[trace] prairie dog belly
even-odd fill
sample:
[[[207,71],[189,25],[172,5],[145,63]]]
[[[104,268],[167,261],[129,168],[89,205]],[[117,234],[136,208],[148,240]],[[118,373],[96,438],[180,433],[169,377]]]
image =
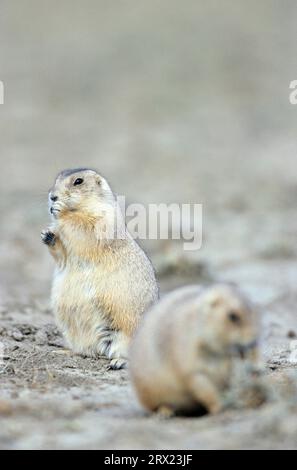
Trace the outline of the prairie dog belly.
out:
[[[100,283],[95,283],[94,275],[94,269],[89,269],[85,268],[83,273],[78,270],[74,271],[67,268],[64,271],[56,273],[52,288],[52,304],[58,325],[61,329],[69,345],[75,352],[94,355],[97,351],[98,341],[104,332],[109,326],[107,321],[98,301],[98,292],[100,289]]]
[[[66,267],[63,271],[55,273],[52,289],[52,297],[55,310],[72,309],[85,309],[87,305],[91,310],[97,304],[96,300],[100,295],[100,290],[102,290],[103,276],[97,268],[95,272],[94,267],[84,267],[80,269],[76,268],[75,270],[71,267]]]
[[[98,337],[104,328],[120,330],[130,338],[138,324],[139,318],[149,300],[143,300],[133,292],[133,283],[129,287],[127,275],[119,270],[108,272],[99,265],[84,266],[80,267],[67,266],[64,270],[55,274],[52,290],[52,302],[57,321],[71,347],[77,352],[83,352],[87,348],[93,348],[98,342]]]

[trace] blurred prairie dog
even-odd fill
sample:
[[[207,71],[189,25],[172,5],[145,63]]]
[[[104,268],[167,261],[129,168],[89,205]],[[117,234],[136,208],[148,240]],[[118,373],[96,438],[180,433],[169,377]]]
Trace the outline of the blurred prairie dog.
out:
[[[49,193],[49,209],[53,220],[50,228],[42,232],[42,240],[47,245],[57,264],[52,287],[52,304],[58,325],[61,329],[70,347],[74,352],[88,356],[106,355],[111,361],[111,368],[120,368],[125,367],[129,342],[136,329],[140,318],[144,311],[158,299],[158,289],[153,268],[148,258],[126,229],[124,219],[112,190],[106,180],[93,169],[62,170]]]
[[[197,286],[187,286],[174,291],[163,298],[147,313],[132,342],[130,353],[130,370],[132,381],[140,401],[146,409],[168,415],[176,413],[190,413],[201,407],[211,413],[217,413],[225,407],[226,394],[231,383],[232,364],[236,356],[250,355],[250,364],[256,366],[257,356],[258,325],[255,312],[235,289],[225,285],[216,285],[209,288],[202,289]]]

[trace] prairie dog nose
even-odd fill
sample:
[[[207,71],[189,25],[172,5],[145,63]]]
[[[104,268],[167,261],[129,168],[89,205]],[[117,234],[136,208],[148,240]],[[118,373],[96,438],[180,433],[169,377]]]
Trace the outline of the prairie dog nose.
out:
[[[50,199],[53,203],[54,202],[58,200],[58,197],[56,195],[52,194],[50,195]]]

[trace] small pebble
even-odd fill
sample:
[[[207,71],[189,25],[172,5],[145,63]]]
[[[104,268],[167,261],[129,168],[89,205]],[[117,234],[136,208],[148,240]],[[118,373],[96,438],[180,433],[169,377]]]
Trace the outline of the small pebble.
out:
[[[35,334],[35,340],[36,344],[41,345],[47,344],[48,340],[47,334],[44,331],[40,330]]]
[[[16,340],[17,341],[22,341],[24,337],[23,334],[19,331],[13,331],[12,336],[12,338]]]

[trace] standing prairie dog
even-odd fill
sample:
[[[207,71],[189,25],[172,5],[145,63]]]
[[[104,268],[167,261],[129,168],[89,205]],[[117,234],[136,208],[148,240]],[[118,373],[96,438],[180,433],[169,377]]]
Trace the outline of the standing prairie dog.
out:
[[[130,370],[132,381],[142,405],[150,411],[155,411],[169,415],[176,413],[190,413],[201,408],[211,413],[216,413],[223,409],[225,397],[231,382],[232,364],[236,356],[244,356],[249,353],[252,366],[256,364],[258,331],[256,313],[235,289],[225,285],[216,285],[209,288],[202,289],[196,286],[187,286],[174,291],[163,298],[147,313],[132,342],[130,354]]]
[[[51,227],[42,232],[42,239],[57,263],[52,288],[52,304],[58,325],[62,331],[70,347],[74,352],[88,356],[106,355],[111,361],[111,368],[117,369],[125,366],[129,342],[136,329],[140,318],[144,311],[158,299],[158,289],[153,268],[148,258],[126,229],[125,222],[115,197],[106,180],[94,170],[83,168],[71,170],[64,170],[58,176],[49,194],[49,209],[53,220]]]

